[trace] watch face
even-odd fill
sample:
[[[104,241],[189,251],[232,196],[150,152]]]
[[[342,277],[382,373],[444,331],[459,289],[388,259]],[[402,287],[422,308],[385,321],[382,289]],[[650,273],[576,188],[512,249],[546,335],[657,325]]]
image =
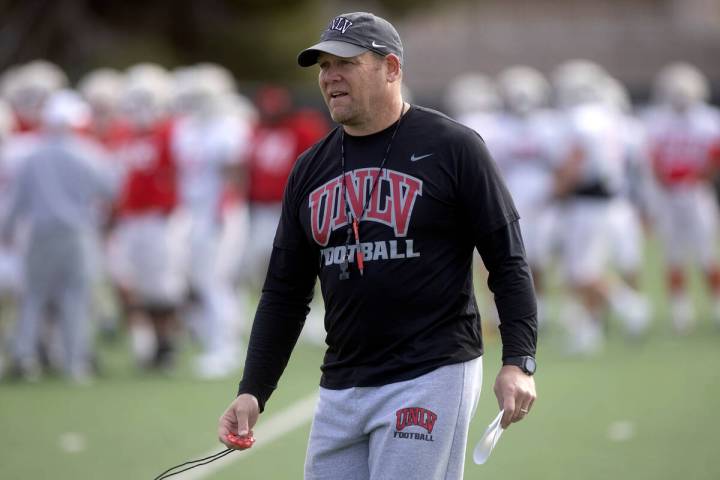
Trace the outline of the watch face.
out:
[[[536,363],[534,358],[530,357],[526,357],[525,364],[524,366],[526,371],[531,374],[534,374],[536,369]]]

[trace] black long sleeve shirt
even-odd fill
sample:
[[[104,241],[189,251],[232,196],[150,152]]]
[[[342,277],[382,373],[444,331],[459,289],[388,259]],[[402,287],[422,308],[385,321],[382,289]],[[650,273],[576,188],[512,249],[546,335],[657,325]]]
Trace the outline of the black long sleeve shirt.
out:
[[[536,305],[530,272],[526,262],[516,209],[481,138],[473,131],[432,110],[413,106],[401,121],[385,167],[379,168],[396,125],[372,135],[360,137],[345,136],[346,188],[342,189],[341,148],[342,136],[338,128],[300,157],[288,182],[267,277],[250,338],[245,369],[238,393],[255,394],[262,408],[276,386],[302,329],[318,275],[326,308],[327,349],[323,363],[321,385],[329,389],[381,385],[413,378],[448,364],[470,360],[483,354],[480,320],[472,283],[472,251],[477,248],[489,272],[488,282],[500,314],[504,356],[536,354]],[[346,240],[351,216],[359,219],[359,242]],[[340,280],[344,260],[349,260],[350,279]],[[357,249],[362,250],[365,266],[361,276],[357,263]]]

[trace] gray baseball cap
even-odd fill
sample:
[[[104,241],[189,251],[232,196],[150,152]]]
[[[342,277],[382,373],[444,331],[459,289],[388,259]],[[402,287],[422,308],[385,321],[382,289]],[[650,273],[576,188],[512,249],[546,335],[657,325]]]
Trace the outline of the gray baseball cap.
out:
[[[397,55],[402,63],[403,59],[403,46],[399,35],[395,28],[389,22],[382,18],[366,12],[355,12],[340,15],[331,20],[327,28],[321,35],[320,42],[302,51],[298,56],[298,64],[303,67],[308,67],[317,63],[318,55],[323,52],[345,58],[355,57],[370,50],[384,57],[390,53]]]

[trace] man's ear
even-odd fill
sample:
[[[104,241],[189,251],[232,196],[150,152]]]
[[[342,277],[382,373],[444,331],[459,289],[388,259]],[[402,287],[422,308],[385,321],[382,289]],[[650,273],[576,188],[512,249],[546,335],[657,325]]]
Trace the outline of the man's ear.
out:
[[[394,54],[389,54],[385,56],[385,61],[387,68],[387,79],[389,82],[393,82],[401,80],[401,64],[400,60],[398,56]]]

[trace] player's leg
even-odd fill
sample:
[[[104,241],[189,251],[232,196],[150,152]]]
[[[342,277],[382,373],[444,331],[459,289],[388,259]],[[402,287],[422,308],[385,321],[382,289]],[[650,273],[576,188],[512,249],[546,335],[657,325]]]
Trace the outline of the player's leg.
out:
[[[367,419],[367,411],[361,403],[356,388],[332,390],[321,388],[310,433],[305,464],[305,480],[370,480],[368,461],[368,436],[363,433],[362,428]]]
[[[147,305],[146,310],[154,328],[157,343],[152,363],[152,367],[162,372],[169,372],[175,367],[176,351],[176,339],[178,330],[177,309],[175,303],[161,304]]]
[[[12,340],[12,360],[11,375],[27,381],[35,381],[39,379],[41,373],[37,353],[40,327],[45,309],[45,296],[40,292],[31,288],[26,290],[21,299],[19,311],[16,318]]]
[[[711,313],[712,319],[716,326],[720,328],[720,264],[716,261],[709,263],[704,270],[705,279],[708,287],[709,294],[711,298],[711,306],[712,310]]]
[[[250,208],[244,203],[241,205],[233,205],[223,209],[222,218],[223,218],[218,249],[218,262],[219,273],[222,278],[232,284],[236,284],[240,282],[242,278],[242,264],[248,244],[252,237],[249,233],[253,230],[250,229]]]
[[[237,324],[238,311],[232,286],[220,276],[217,264],[217,248],[219,236],[209,230],[203,235],[193,239],[193,254],[191,280],[196,290],[203,315],[201,319],[202,327],[200,337],[204,352],[198,357],[195,367],[197,376],[207,379],[220,378],[232,374],[240,364],[239,335]]]
[[[370,479],[377,480],[396,478],[420,478],[454,480],[463,479],[463,474],[470,421],[474,415],[482,384],[482,358],[442,367],[418,378],[371,389],[364,389],[363,405],[373,415],[365,427],[365,432],[370,435],[370,450],[369,459]]]
[[[717,250],[719,238],[718,233],[718,208],[712,191],[707,186],[698,188],[697,208],[692,214],[695,218],[696,231],[694,232],[693,239],[696,243],[693,251],[696,255],[696,262],[702,269],[707,287],[711,300],[711,316],[716,325],[720,326],[720,263],[718,259]]]
[[[97,230],[91,234],[88,243],[90,278],[91,285],[90,290],[91,303],[90,312],[91,319],[97,323],[98,332],[104,340],[109,341],[116,340],[121,325],[120,320],[120,307],[110,280],[103,241],[103,232]]]
[[[691,211],[697,208],[683,191],[662,191],[659,198],[663,207],[664,214],[657,217],[657,230],[666,264],[666,282],[669,293],[670,321],[676,333],[684,334],[690,331],[695,323],[695,314],[693,302],[688,291],[686,273],[687,260],[694,256],[692,250],[696,241],[693,237],[695,221],[690,218]]]
[[[560,319],[568,333],[568,342],[566,353],[583,355],[596,353],[603,347],[604,339],[602,326],[605,313],[608,287],[605,278],[609,255],[608,224],[608,203],[602,199],[592,200],[579,199],[574,201],[564,210],[566,222],[567,232],[563,239],[562,266],[562,274],[571,297],[565,301],[561,310]]]
[[[240,328],[253,323],[244,320],[252,317],[267,271],[270,258],[272,252],[274,235],[279,221],[281,209],[280,205],[266,205],[254,203],[249,206],[246,226],[248,233],[241,257],[238,272],[239,291],[237,308],[242,318]]]
[[[5,374],[5,365],[9,364],[11,351],[5,351],[10,345],[8,327],[10,323],[10,318],[18,318],[18,308],[22,284],[22,274],[21,259],[18,253],[14,250],[0,245],[0,378]]]
[[[529,228],[528,235],[523,234],[523,239],[526,244],[527,259],[531,267],[536,293],[538,308],[538,328],[543,329],[551,320],[551,316],[556,310],[551,308],[550,296],[547,283],[551,275],[553,263],[557,258],[560,243],[559,239],[561,232],[559,221],[559,207],[553,203],[544,203],[533,215],[533,227]]]
[[[128,327],[131,353],[136,366],[141,369],[150,368],[158,347],[158,342],[155,330],[153,325],[145,310],[136,295],[128,294],[124,296],[127,299],[125,311],[125,315]]]
[[[61,328],[65,356],[64,367],[65,373],[72,381],[84,383],[91,379],[91,322],[90,315],[91,297],[90,280],[81,260],[68,263],[66,271],[65,280],[58,293],[58,310],[59,324]]]
[[[208,324],[207,336],[203,344],[205,348],[204,353],[216,358],[222,364],[216,372],[217,376],[224,376],[234,371],[239,365],[241,345],[238,324],[238,318],[239,314],[235,295],[231,285],[226,284],[214,278],[212,282],[204,285],[199,291],[200,297],[205,304]]]
[[[621,196],[612,201],[609,220],[610,230],[609,235],[611,242],[611,251],[613,263],[628,286],[634,289],[638,289],[638,273],[642,264],[642,256],[643,234],[639,214],[635,206],[626,198]]]
[[[27,249],[23,256],[22,266],[24,271],[23,280],[22,295],[13,335],[13,365],[11,374],[27,381],[34,381],[40,378],[41,370],[38,355],[38,349],[41,333],[41,328],[45,319],[53,282],[50,275],[53,269],[52,256],[47,253],[48,242],[44,242],[40,239],[34,237],[29,239]]]
[[[233,331],[238,333],[238,343],[246,332],[247,326],[252,323],[246,320],[251,317],[256,301],[250,298],[243,273],[245,259],[249,244],[253,237],[250,233],[250,218],[248,205],[244,202],[240,204],[235,204],[225,207],[222,214],[223,221],[220,232],[215,265],[216,272],[223,289],[231,295],[223,294],[224,301],[231,301],[232,318],[230,324]]]
[[[643,334],[650,325],[651,313],[650,304],[643,294],[639,289],[638,277],[642,260],[642,245],[644,240],[639,216],[633,204],[627,198],[621,197],[614,200],[611,208],[610,219],[611,230],[610,234],[613,262],[619,274],[619,278],[612,282],[608,291],[608,299],[612,310],[624,325],[627,333],[633,338]]]
[[[131,247],[128,261],[131,262],[129,288],[131,296],[131,328],[134,333],[133,338],[139,341],[138,346],[143,344],[142,359],[144,365],[167,370],[173,366],[176,333],[177,327],[175,314],[183,293],[184,277],[171,252],[168,225],[168,219],[160,215],[145,215],[136,219],[129,243]],[[153,336],[155,340],[155,350],[147,350],[151,345]]]
[[[110,234],[106,250],[106,259],[110,281],[114,292],[119,300],[121,314],[127,323],[129,338],[130,348],[136,367],[145,368],[149,365],[156,350],[157,342],[153,328],[148,318],[142,310],[137,286],[140,282],[136,279],[141,276],[136,258],[139,251],[139,238],[144,234],[141,230],[142,217],[129,217],[119,220]]]

